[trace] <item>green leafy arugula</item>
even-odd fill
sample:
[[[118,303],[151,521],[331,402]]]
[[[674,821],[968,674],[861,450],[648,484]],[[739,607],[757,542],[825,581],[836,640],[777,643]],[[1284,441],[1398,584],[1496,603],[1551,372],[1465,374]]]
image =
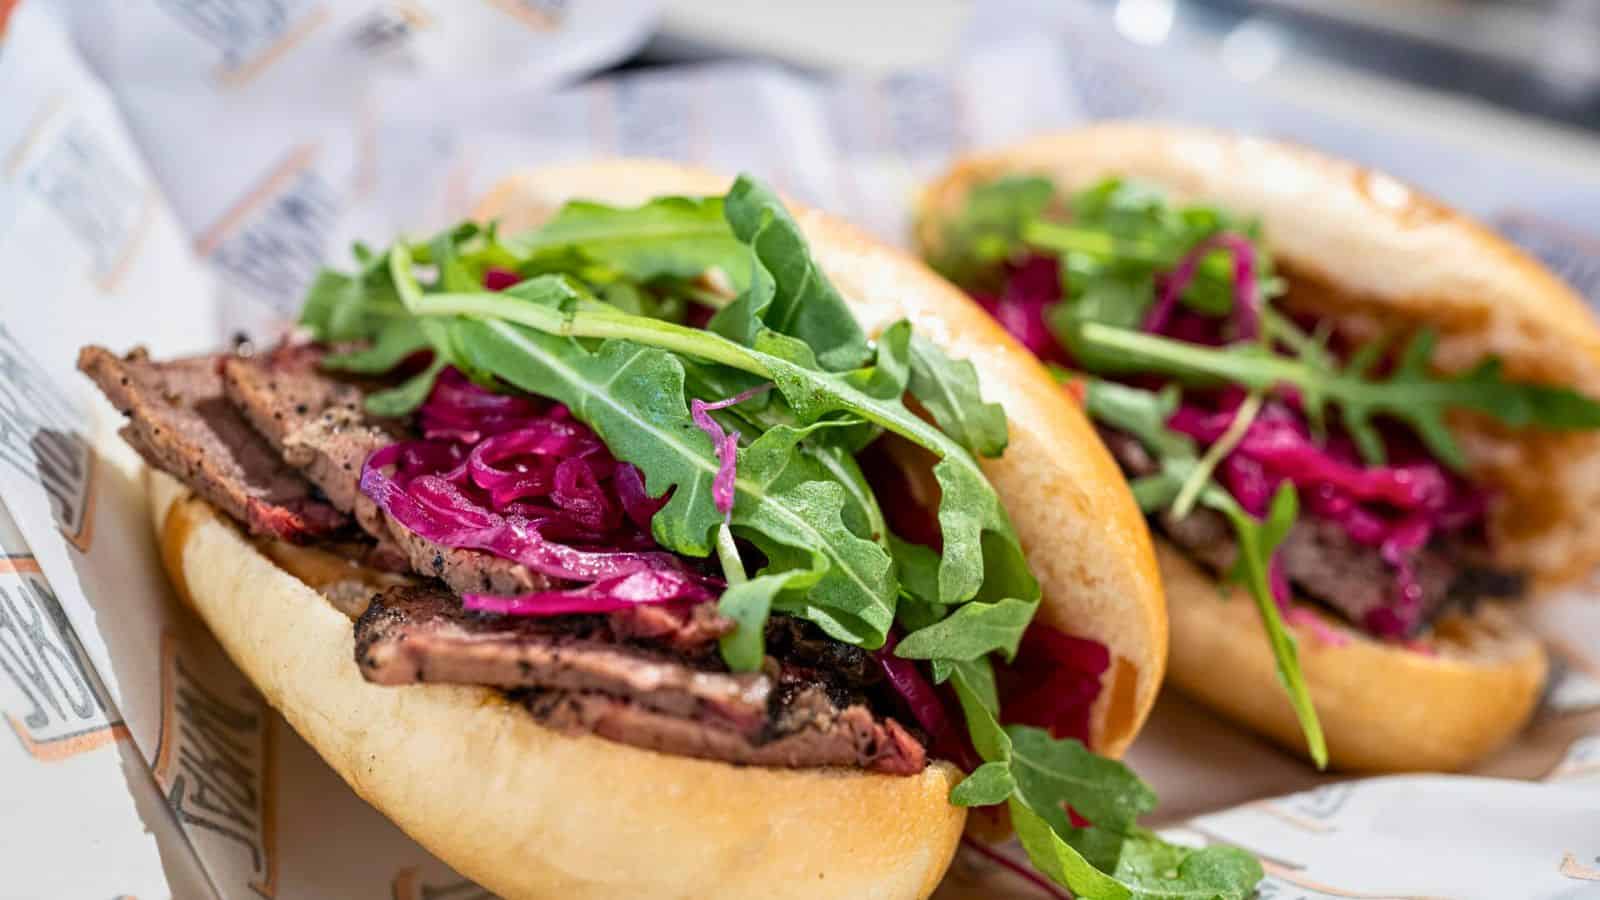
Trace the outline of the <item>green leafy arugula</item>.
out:
[[[1428,366],[1438,336],[1430,329],[1422,329],[1406,344],[1388,375],[1373,374],[1388,344],[1382,338],[1362,346],[1342,368],[1327,355],[1307,354],[1291,358],[1255,344],[1212,348],[1096,323],[1083,323],[1077,327],[1077,340],[1119,360],[1118,367],[1126,371],[1155,372],[1192,380],[1237,384],[1265,391],[1288,385],[1298,389],[1309,412],[1320,418],[1329,404],[1340,412],[1340,420],[1369,464],[1384,462],[1384,444],[1373,420],[1380,416],[1407,423],[1435,456],[1457,470],[1465,466],[1464,456],[1446,424],[1446,416],[1455,409],[1479,412],[1513,428],[1535,427],[1556,430],[1600,428],[1600,404],[1569,388],[1506,382],[1498,361],[1492,358],[1459,375],[1435,375]]]
[[[1054,198],[1055,188],[1048,179],[1035,176],[1012,176],[979,185],[970,192],[962,209],[942,230],[939,251],[929,260],[934,268],[958,284],[973,286],[976,281],[991,276],[996,266],[1008,260],[1018,248],[1023,226],[1044,214]]]
[[[940,245],[931,262],[952,280],[970,288],[987,287],[999,264],[1035,252],[1059,257],[1066,294],[1051,319],[1061,325],[1076,318],[1137,324],[1156,298],[1157,277],[1172,270],[1195,246],[1222,232],[1240,233],[1254,239],[1260,236],[1258,227],[1211,207],[1169,205],[1160,192],[1136,182],[1109,178],[1066,198],[1058,197],[1053,183],[1039,176],[1013,176],[980,185],[971,191],[962,210],[942,228]],[[1228,254],[1220,250],[1205,255],[1180,299],[1186,306],[1213,315],[1227,314],[1233,303],[1233,270]],[[1260,253],[1255,277],[1262,298],[1282,294],[1284,282],[1274,274],[1271,257]]]
[[[1094,754],[1074,739],[1057,740],[1042,729],[1019,725],[1001,726],[989,662],[981,660],[947,668],[943,671],[958,697],[974,747],[985,762],[952,790],[951,801],[960,805],[1006,804],[1019,840],[1037,869],[1081,897],[1097,900],[1181,897],[1238,900],[1251,896],[1263,875],[1260,864],[1246,852],[1230,847],[1187,848],[1169,844],[1136,825],[1137,818],[1153,809],[1157,800],[1149,788],[1121,763]],[[1072,824],[1068,807],[1091,823],[1083,828]]]

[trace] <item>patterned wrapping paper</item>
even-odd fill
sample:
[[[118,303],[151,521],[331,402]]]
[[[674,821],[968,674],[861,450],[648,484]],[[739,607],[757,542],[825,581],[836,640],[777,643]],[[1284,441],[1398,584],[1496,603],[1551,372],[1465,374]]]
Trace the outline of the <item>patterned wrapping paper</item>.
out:
[[[622,53],[648,29],[653,10],[627,2],[317,2],[306,0],[51,5],[32,0],[15,7],[0,50],[0,260],[11,277],[0,315],[0,706],[13,739],[0,735],[7,815],[0,818],[0,897],[381,897],[462,899],[486,897],[360,801],[262,700],[169,593],[148,530],[132,452],[115,437],[118,417],[71,368],[76,347],[90,340],[172,354],[215,346],[239,330],[268,336],[287,321],[315,267],[358,237],[374,242],[447,224],[513,167],[610,155],[651,155],[761,173],[783,189],[901,240],[913,191],[958,153],[1089,118],[1119,115],[1195,118],[1300,140],[1386,167],[1483,216],[1600,301],[1600,186],[1577,187],[1560,173],[1392,135],[1219,89],[1187,91],[1202,63],[1176,52],[1132,66],[1093,24],[1051,16],[1020,39],[978,27],[959,60],[943,70],[820,82],[767,66],[730,63],[627,75],[552,91],[552,82]],[[1563,660],[1543,712],[1523,740],[1482,767],[1482,777],[1329,778],[1167,695],[1129,759],[1164,797],[1160,821],[1176,840],[1235,842],[1262,855],[1272,872],[1262,897],[1577,897],[1600,892],[1600,608],[1598,583],[1528,609]],[[981,857],[963,852],[938,896],[947,899],[1044,895]]]

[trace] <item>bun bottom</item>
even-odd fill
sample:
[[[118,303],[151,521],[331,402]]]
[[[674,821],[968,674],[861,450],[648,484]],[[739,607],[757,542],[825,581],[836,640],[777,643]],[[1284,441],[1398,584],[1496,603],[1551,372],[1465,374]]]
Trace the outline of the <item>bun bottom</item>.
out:
[[[1502,609],[1483,606],[1475,614],[1444,616],[1420,650],[1377,641],[1324,616],[1325,634],[1295,627],[1300,659],[1326,738],[1332,767],[1352,771],[1453,771],[1469,766],[1505,744],[1525,725],[1537,705],[1549,664],[1541,644]],[[1216,580],[1167,541],[1157,537],[1157,557],[1167,590],[1171,634],[1168,673],[1172,684],[1214,710],[1303,755],[1307,753],[1301,729],[1280,684],[1261,620],[1248,593],[1239,587],[1220,588]]]
[[[265,557],[220,514],[164,473],[146,470],[148,496],[164,562],[179,594],[198,612],[231,658],[296,730],[361,796],[445,862],[505,898],[599,898],[798,897],[909,898],[929,896],[953,857],[966,815],[946,799],[961,773],[947,763],[934,764],[917,776],[899,777],[844,770],[789,770],[746,767],[666,755],[585,735],[575,737],[540,727],[526,711],[487,688],[440,685],[384,687],[366,683],[354,662],[352,627],[323,597]]]

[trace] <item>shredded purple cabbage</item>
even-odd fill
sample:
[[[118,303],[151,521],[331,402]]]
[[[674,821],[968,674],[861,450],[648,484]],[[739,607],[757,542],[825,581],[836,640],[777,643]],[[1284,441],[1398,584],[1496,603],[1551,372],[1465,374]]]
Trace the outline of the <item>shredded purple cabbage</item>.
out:
[[[641,604],[696,603],[714,599],[715,595],[702,580],[686,573],[663,570],[642,570],[601,580],[570,589],[544,591],[509,597],[466,593],[462,598],[464,607],[470,610],[512,615],[545,616],[581,613],[605,613]]]
[[[629,604],[696,602],[713,598],[719,584],[680,556],[657,549],[649,534],[650,520],[666,499],[649,497],[637,468],[615,460],[597,436],[563,407],[533,397],[494,393],[447,368],[419,412],[425,437],[391,444],[373,453],[364,464],[360,483],[363,493],[403,526],[444,547],[480,550],[523,565],[536,572],[577,585],[513,598],[469,596],[468,606],[524,615],[606,612]]]
[[[929,748],[936,756],[954,761],[965,771],[972,771],[981,763],[968,737],[956,728],[939,689],[926,679],[917,661],[897,657],[893,652],[899,637],[892,631],[888,636],[885,645],[872,653],[886,680],[901,698],[906,707],[929,738]]]
[[[1251,340],[1260,332],[1260,301],[1255,276],[1255,248],[1248,239],[1241,235],[1223,232],[1203,240],[1184,255],[1175,268],[1162,278],[1160,296],[1143,323],[1144,331],[1164,335],[1183,292],[1193,280],[1200,264],[1212,250],[1225,249],[1231,254],[1234,264],[1234,292],[1233,315],[1236,339]]]
[[[1070,363],[1070,357],[1055,336],[1046,319],[1046,312],[1062,295],[1058,262],[1049,256],[1033,256],[1008,270],[1008,277],[1000,296],[976,295],[975,300],[1032,353],[1044,360],[1065,365]]]
[[[712,497],[717,510],[723,513],[726,521],[730,521],[735,497],[736,465],[739,431],[728,432],[708,413],[742,403],[772,388],[772,384],[764,384],[747,390],[723,400],[708,402],[696,398],[690,401],[691,417],[696,426],[711,439],[719,460],[719,467],[713,481]]]
[[[1110,653],[1106,646],[1096,641],[1066,634],[1036,620],[1026,631],[1015,659],[997,668],[1003,700],[1002,721],[1044,728],[1057,738],[1089,739],[1092,708],[1101,691],[1103,673],[1110,667]]]

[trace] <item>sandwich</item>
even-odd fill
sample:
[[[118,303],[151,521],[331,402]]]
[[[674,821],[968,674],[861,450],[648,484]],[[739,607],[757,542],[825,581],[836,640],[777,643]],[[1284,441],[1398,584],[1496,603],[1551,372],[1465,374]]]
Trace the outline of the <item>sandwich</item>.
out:
[[[454,868],[504,897],[924,897],[935,888],[962,837],[968,806],[1015,827],[1043,875],[1090,898],[1164,888],[1243,898],[1262,876],[1258,862],[1236,849],[1171,847],[1135,823],[1155,799],[1116,759],[1144,722],[1163,672],[1167,624],[1147,528],[1113,462],[1051,375],[964,296],[912,259],[823,214],[786,203],[760,183],[638,160],[537,169],[504,181],[470,221],[426,239],[357,250],[355,271],[323,271],[308,292],[296,332],[282,342],[175,361],[84,347],[78,365],[128,419],[122,433],[147,462],[152,518],[172,583],[264,696],[360,795]]]
[[[1600,403],[1600,331],[1580,297],[1536,261],[1464,216],[1383,174],[1280,143],[1190,128],[1124,123],[1038,137],[1005,150],[960,161],[921,196],[916,230],[921,250],[1054,371],[1083,404],[1152,523],[1171,616],[1170,678],[1177,687],[1224,715],[1318,762],[1352,770],[1455,770],[1481,759],[1514,736],[1535,710],[1549,664],[1540,643],[1517,622],[1517,599],[1581,575],[1600,559]]]

